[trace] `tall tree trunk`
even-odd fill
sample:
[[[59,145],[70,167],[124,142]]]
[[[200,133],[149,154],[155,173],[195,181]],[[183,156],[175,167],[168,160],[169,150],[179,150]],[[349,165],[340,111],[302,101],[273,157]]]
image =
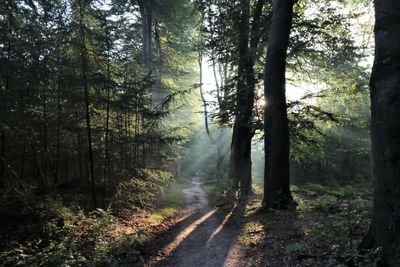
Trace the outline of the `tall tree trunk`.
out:
[[[161,75],[163,65],[164,59],[163,60],[164,55],[161,44],[160,29],[159,30],[160,26],[159,23],[155,18],[154,27],[154,35],[155,43],[157,47],[158,51],[159,60],[158,64],[160,68],[159,69],[159,78],[161,78],[162,74]]]
[[[20,171],[20,175],[19,176],[21,180],[24,180],[25,171],[26,153],[26,147],[27,137],[25,136],[22,138],[24,139],[23,143],[21,161]],[[28,119],[26,114],[24,126],[24,130],[27,130],[28,123]],[[29,98],[29,93],[28,96]]]
[[[107,100],[106,105],[106,118],[105,141],[105,156],[104,173],[103,196],[104,201],[103,205],[105,206],[105,202],[107,194],[107,185],[109,178],[109,163],[110,159],[109,154],[109,131],[110,109],[110,98],[111,84],[110,86],[111,78],[111,72],[110,68],[111,64],[110,60],[110,56],[109,54],[111,50],[109,36],[109,31],[107,22],[107,18],[105,16],[104,20],[105,26],[106,41],[107,51],[107,71],[106,94]]]
[[[370,243],[376,247],[381,247],[383,254],[382,266],[400,266],[400,140],[400,67],[400,29],[399,25],[400,9],[398,0],[375,0],[375,58],[370,82],[371,98],[371,125],[372,156],[374,185],[373,216],[370,231]]]
[[[77,129],[76,138],[77,136],[77,142],[78,158],[78,162],[79,177],[81,183],[83,181],[83,177],[82,160],[82,143],[80,133],[80,129]],[[78,113],[76,116],[78,117]]]
[[[251,154],[251,144],[254,133],[252,122],[256,82],[254,68],[257,57],[257,49],[261,36],[261,30],[262,26],[260,25],[262,12],[263,7],[266,1],[264,0],[258,0],[253,12],[252,23],[250,24],[250,0],[240,0],[241,12],[238,26],[239,32],[239,58],[238,71],[237,94],[237,114],[235,119],[232,138],[229,176],[233,179],[233,190],[236,191],[240,187],[240,195],[246,195],[252,193]]]
[[[225,155],[224,150],[225,145],[226,129],[225,127],[221,127],[219,133],[217,141],[217,160],[216,173],[217,179],[221,179],[223,176],[223,171]]]
[[[293,0],[276,0],[273,11],[271,28],[267,52],[267,59],[265,69],[264,93],[266,98],[264,130],[265,138],[265,160],[264,191],[263,206],[267,208],[287,208],[293,201],[290,191],[289,174],[289,132],[285,91],[285,83],[286,57],[293,14]]]
[[[241,12],[239,22],[239,57],[236,99],[236,113],[232,137],[229,176],[233,181],[232,191],[235,192],[240,188],[240,194],[245,195],[251,192],[251,152],[252,126],[251,124],[252,112],[254,101],[254,94],[246,84],[247,69],[246,67],[249,54],[249,49],[248,45],[249,41],[250,23],[250,0],[240,0]]]
[[[137,0],[137,2],[139,6],[139,11],[141,15],[142,24],[142,28],[143,48],[142,47],[143,53],[143,57],[146,69],[150,71],[152,67],[152,18],[151,1],[149,0]]]
[[[60,156],[61,152],[61,148],[60,144],[61,134],[61,104],[60,89],[60,85],[58,85],[57,94],[57,135],[55,157],[55,165],[53,181],[55,187],[57,187],[59,175]]]
[[[59,181],[60,171],[61,144],[61,110],[62,106],[61,102],[62,102],[61,96],[62,84],[62,74],[63,68],[61,62],[61,52],[63,47],[62,44],[62,39],[60,35],[57,39],[57,96],[57,117],[56,122],[57,132],[55,158],[53,180],[54,186],[57,187]],[[57,18],[57,23],[58,27],[63,27],[63,13],[64,12],[60,11]]]
[[[48,173],[48,142],[47,115],[47,101],[46,88],[43,88],[43,104],[42,102],[43,108],[43,156],[42,154],[43,173],[46,185],[47,186],[49,186]]]
[[[59,173],[60,160],[61,150],[61,144],[60,146],[61,138],[61,85],[61,66],[60,51],[58,51],[57,60],[57,67],[58,65],[57,74],[57,117],[56,121],[57,125],[56,124],[57,129],[56,130],[57,134],[56,141],[55,162],[55,164],[53,180],[54,187],[57,187],[58,183]],[[60,47],[58,47],[58,50],[60,50]],[[60,46],[60,44],[57,45]]]
[[[203,106],[204,118],[204,123],[206,132],[211,141],[214,143],[214,140],[213,140],[209,130],[208,117],[207,101],[206,101],[203,89],[203,56],[201,51],[199,51],[198,56],[199,76],[199,83],[200,95]]]
[[[0,142],[1,140],[0,161],[0,186],[5,186],[5,166],[4,159],[5,161],[6,141],[6,132],[4,128],[3,127],[5,126],[2,126],[1,135]],[[12,29],[11,25],[13,24],[12,21],[12,15],[8,13],[8,17],[7,30],[5,35],[7,38],[7,65],[11,65],[11,47],[12,49],[11,43]],[[3,95],[4,97],[4,103],[5,109],[2,110],[6,113],[8,113],[8,106],[9,102],[8,99],[8,95],[10,92],[10,81],[9,68],[7,67],[5,71],[5,91]]]
[[[5,132],[4,129],[1,133],[0,142],[1,140],[0,158],[3,159],[4,159],[5,154],[6,140],[5,136]],[[4,161],[2,160],[0,160],[0,186],[5,186],[5,174]]]
[[[145,123],[145,119],[143,115],[141,120],[142,136],[142,164],[143,168],[146,168],[146,138]]]
[[[37,174],[38,182],[39,185],[41,186],[45,186],[46,184],[44,179],[43,178],[41,166],[37,156],[37,151],[35,147],[33,138],[31,138],[31,148],[34,162]]]
[[[223,178],[223,163],[225,156],[223,150],[225,146],[226,127],[222,126],[223,127],[220,127],[218,136],[216,141],[217,151],[216,177],[220,180]],[[217,100],[220,108],[222,104],[222,100],[225,95],[222,94],[221,89],[226,78],[226,75],[220,77],[221,81],[221,84],[219,83],[218,78],[218,74],[216,66],[216,62],[215,55],[214,51],[212,51],[212,66],[215,83],[216,88],[217,92]]]
[[[79,2],[80,6],[80,37],[81,59],[81,67],[82,81],[84,93],[85,111],[85,115],[87,135],[88,148],[89,168],[89,174],[91,183],[92,199],[94,208],[98,207],[97,206],[97,201],[95,188],[94,165],[93,153],[92,142],[91,125],[90,112],[90,108],[89,91],[87,77],[87,52],[86,47],[85,32],[83,22],[84,24],[83,18],[85,11],[85,5],[84,1],[80,0]]]

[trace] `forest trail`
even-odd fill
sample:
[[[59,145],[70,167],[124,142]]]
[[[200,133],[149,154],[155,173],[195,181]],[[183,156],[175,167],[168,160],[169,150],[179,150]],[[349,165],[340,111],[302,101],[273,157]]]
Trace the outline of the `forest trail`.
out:
[[[239,266],[239,261],[241,257],[240,248],[236,241],[239,228],[229,221],[233,211],[225,212],[218,208],[210,206],[207,195],[202,189],[199,177],[194,177],[191,182],[191,186],[183,189],[186,202],[185,211],[185,215],[181,218],[179,223],[172,229],[170,233],[165,233],[161,238],[160,242],[161,246],[153,260],[147,266],[158,267],[177,266],[182,267],[211,266],[215,267],[224,266],[230,267]]]

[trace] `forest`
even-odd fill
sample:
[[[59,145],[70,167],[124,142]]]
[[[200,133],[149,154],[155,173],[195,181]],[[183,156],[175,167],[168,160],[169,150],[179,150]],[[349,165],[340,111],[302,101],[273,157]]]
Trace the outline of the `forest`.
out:
[[[0,266],[135,266],[158,267],[333,266],[400,266],[400,2],[393,0],[0,0]]]

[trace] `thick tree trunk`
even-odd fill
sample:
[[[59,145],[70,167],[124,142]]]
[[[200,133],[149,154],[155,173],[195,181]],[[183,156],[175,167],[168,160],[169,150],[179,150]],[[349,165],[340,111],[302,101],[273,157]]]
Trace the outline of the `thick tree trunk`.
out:
[[[266,100],[264,129],[265,139],[265,163],[264,186],[264,193],[263,206],[266,208],[286,208],[293,202],[289,186],[289,134],[285,88],[286,57],[293,14],[293,0],[276,0],[273,11],[272,22],[267,52],[267,59],[265,69],[265,85],[264,92]]]
[[[371,243],[376,247],[381,247],[383,254],[382,266],[400,266],[400,130],[400,28],[399,24],[400,12],[400,6],[398,0],[375,0],[375,59],[370,82],[371,98],[371,121],[372,125],[371,132],[374,188],[373,215],[370,231]]]
[[[240,195],[243,196],[247,195],[251,193],[251,186],[252,182],[251,175],[251,141],[253,135],[250,126],[244,125],[240,125],[237,121],[234,126],[232,140],[231,148],[230,167],[230,177],[233,178],[233,185],[232,187],[234,192],[240,188]]]
[[[243,0],[240,2],[241,8],[241,13],[239,23],[239,60],[238,71],[237,94],[237,114],[235,118],[231,148],[230,169],[230,177],[233,178],[233,190],[237,190],[240,186],[240,193],[245,196],[252,193],[251,152],[251,143],[254,133],[252,122],[256,82],[254,67],[257,57],[257,49],[261,35],[261,29],[260,20],[261,22],[262,9],[266,1],[264,0],[258,0],[253,13],[252,22],[250,26],[250,0]]]
[[[250,0],[240,0],[241,11],[238,28],[239,30],[239,57],[236,99],[236,113],[232,137],[229,176],[233,182],[232,189],[234,193],[240,188],[240,195],[246,195],[251,192],[251,153],[252,127],[251,123],[253,106],[254,104],[254,92],[247,85],[249,51],[250,13]]]

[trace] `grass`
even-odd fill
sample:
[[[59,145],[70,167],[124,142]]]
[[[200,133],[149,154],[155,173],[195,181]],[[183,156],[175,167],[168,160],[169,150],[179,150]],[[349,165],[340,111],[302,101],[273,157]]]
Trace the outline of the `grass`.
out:
[[[184,205],[185,199],[181,189],[187,185],[181,184],[173,183],[166,189],[160,200],[160,202],[163,206],[173,208],[180,208]]]
[[[184,182],[183,184],[174,182],[166,188],[159,201],[158,200],[159,209],[154,212],[150,214],[146,220],[149,224],[153,226],[157,225],[161,223],[165,220],[169,218],[174,217],[180,210],[183,206],[185,202],[184,196],[181,189],[187,185]]]

